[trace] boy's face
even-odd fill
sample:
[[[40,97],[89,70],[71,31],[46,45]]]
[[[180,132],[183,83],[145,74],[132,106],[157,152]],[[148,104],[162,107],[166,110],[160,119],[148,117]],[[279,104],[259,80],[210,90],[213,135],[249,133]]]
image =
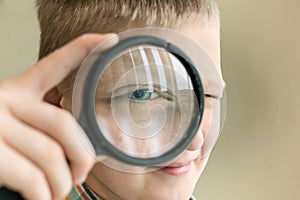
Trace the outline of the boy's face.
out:
[[[207,153],[213,146],[219,132],[219,120],[213,120],[211,118],[218,119],[220,110],[219,103],[219,99],[211,97],[206,97],[205,111],[201,125],[196,137],[191,144],[175,163],[179,167],[167,170],[160,170],[148,173],[136,174],[121,172],[108,167],[101,163],[97,163],[92,170],[86,182],[88,186],[98,194],[105,199],[166,199],[179,199],[177,200],[189,199],[200,176],[206,164],[209,157]],[[181,26],[178,30],[192,39],[204,48],[210,57],[221,74],[220,61],[219,25],[215,24],[210,24],[191,23]],[[62,105],[65,108],[71,108],[66,98]]]

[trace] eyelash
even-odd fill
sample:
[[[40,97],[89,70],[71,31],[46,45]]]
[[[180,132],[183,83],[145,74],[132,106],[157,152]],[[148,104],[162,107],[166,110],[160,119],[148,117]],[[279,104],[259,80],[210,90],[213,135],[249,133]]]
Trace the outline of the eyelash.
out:
[[[210,98],[218,99],[217,98],[217,97],[213,95],[209,94],[205,94],[205,97]]]

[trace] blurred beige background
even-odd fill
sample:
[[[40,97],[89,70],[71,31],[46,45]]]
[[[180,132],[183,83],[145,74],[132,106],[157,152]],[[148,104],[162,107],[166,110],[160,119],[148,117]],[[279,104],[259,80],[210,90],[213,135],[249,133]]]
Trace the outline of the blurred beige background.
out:
[[[37,58],[38,53],[39,35],[39,30],[38,23],[36,18],[34,0],[0,0],[0,80],[6,78],[10,77],[17,74],[34,64]]]
[[[299,24],[300,14],[300,1],[294,0],[218,0],[222,15],[222,60],[224,76],[227,82],[227,117],[225,127],[205,172],[200,181],[197,193],[203,200],[294,200],[300,199],[300,110],[298,104],[300,100],[300,28]]]
[[[300,148],[300,110],[297,105],[300,101],[300,55],[300,28],[299,24],[300,14],[300,0],[287,0],[283,1],[275,0],[225,0],[218,0],[222,16],[222,60],[224,76],[227,83],[227,117],[224,130],[213,152],[208,165],[196,189],[196,196],[201,200],[281,200],[285,199],[292,200],[300,199],[300,160],[299,156]],[[0,79],[4,79],[17,74],[29,67],[35,62],[37,57],[39,32],[34,9],[34,1],[8,0],[2,0],[0,7]]]

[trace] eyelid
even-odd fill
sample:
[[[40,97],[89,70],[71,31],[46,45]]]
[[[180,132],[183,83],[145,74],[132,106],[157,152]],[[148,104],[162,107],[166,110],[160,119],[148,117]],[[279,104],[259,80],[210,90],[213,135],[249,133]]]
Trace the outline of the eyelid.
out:
[[[203,85],[204,89],[205,97],[209,98],[218,99],[218,100],[222,98],[223,94],[225,91],[226,86],[227,86],[226,82],[222,79],[222,83],[218,83],[214,81],[209,81],[209,84],[205,82],[204,83]]]
[[[115,95],[114,98],[117,98],[127,96],[128,93],[132,93],[137,90],[147,90],[149,89],[147,84],[145,84],[140,86],[134,85],[128,85],[120,87],[114,90],[117,91],[121,94],[118,95]],[[159,96],[151,99],[162,98],[163,98],[169,101],[172,101],[173,99],[172,95],[169,90],[163,91],[160,90],[160,86],[155,84],[153,84],[153,91],[150,91],[150,92],[159,94],[157,95]],[[127,90],[122,92],[121,90],[125,90],[123,89]],[[131,87],[133,89],[128,89]]]
[[[131,85],[127,85],[119,87],[114,89],[114,95],[115,93],[114,98],[116,98],[121,97],[130,93],[132,93],[137,90],[147,90],[149,89],[147,85],[145,84],[138,86],[140,85],[133,84]],[[153,89],[155,91],[149,91],[152,92],[160,92],[157,90],[156,89],[155,85],[152,86],[154,86]]]
[[[116,88],[113,89],[113,93],[116,94],[121,93],[125,93],[121,95],[115,95],[117,96],[121,96],[125,94],[126,93],[130,92],[132,89],[132,92],[136,89],[137,85],[133,85],[134,84],[130,85],[127,85]],[[127,91],[122,91],[125,90]]]

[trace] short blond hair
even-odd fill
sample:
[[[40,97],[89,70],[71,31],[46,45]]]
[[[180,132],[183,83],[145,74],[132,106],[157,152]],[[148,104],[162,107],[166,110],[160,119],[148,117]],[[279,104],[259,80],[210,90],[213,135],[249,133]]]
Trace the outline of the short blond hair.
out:
[[[38,16],[41,32],[39,58],[44,57],[54,50],[67,43],[80,35],[87,33],[103,33],[114,32],[116,33],[133,28],[154,26],[156,27],[175,28],[186,21],[190,20],[205,21],[213,21],[218,20],[218,10],[214,0],[108,0],[37,0]]]
[[[214,0],[37,0],[38,18],[41,32],[40,39],[39,60],[53,51],[79,36],[85,33],[108,33],[112,32],[117,33],[133,28],[148,27],[157,27],[177,29],[181,25],[188,21],[206,22],[219,23],[219,14],[218,9]],[[74,77],[75,71],[59,85],[61,90],[65,90],[65,87],[71,87],[69,82],[74,81]]]

